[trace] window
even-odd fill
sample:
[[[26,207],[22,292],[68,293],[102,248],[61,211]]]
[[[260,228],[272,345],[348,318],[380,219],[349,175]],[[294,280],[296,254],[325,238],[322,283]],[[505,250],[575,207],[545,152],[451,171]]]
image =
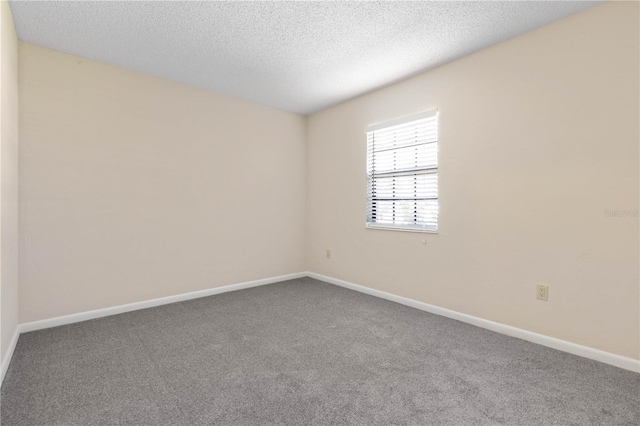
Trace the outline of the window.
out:
[[[434,110],[406,118],[371,126],[367,130],[367,228],[395,229],[409,231],[438,232],[438,161],[437,156],[438,134],[438,112]]]

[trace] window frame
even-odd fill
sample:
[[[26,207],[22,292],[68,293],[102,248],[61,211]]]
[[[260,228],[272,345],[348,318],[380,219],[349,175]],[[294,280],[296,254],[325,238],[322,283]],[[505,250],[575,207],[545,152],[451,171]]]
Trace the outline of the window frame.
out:
[[[365,225],[366,229],[384,230],[406,232],[428,233],[437,234],[440,228],[439,211],[440,203],[439,182],[437,181],[439,169],[439,147],[440,139],[438,122],[439,118],[439,109],[434,109],[369,126],[368,126],[365,133],[366,141],[366,155],[365,174],[367,187],[365,192],[366,198]],[[437,198],[436,197],[438,217],[435,224],[435,228],[427,228],[422,225],[410,224],[381,224],[369,221],[369,214],[372,195],[369,190],[370,189],[369,158],[370,152],[369,133],[391,127],[409,123],[431,117],[435,117],[436,123],[436,139],[434,143],[436,144],[436,164],[434,168],[430,166],[418,169],[415,171],[425,173],[432,173],[436,174],[436,180]]]

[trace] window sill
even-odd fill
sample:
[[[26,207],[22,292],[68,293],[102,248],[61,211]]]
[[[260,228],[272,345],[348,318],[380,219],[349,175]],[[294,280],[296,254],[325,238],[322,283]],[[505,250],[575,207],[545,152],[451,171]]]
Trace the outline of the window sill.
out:
[[[405,232],[424,233],[428,233],[437,234],[439,230],[435,230],[429,229],[397,226],[387,225],[379,225],[368,223],[366,225],[366,229],[380,230],[395,231]]]

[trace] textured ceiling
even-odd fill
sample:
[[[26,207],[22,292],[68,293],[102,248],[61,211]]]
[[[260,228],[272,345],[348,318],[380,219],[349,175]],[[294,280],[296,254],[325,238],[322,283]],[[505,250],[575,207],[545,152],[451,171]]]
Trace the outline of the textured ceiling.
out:
[[[11,1],[11,7],[20,40],[87,58],[204,88],[302,114],[311,113],[502,41],[592,6],[596,2],[426,2],[188,2]]]

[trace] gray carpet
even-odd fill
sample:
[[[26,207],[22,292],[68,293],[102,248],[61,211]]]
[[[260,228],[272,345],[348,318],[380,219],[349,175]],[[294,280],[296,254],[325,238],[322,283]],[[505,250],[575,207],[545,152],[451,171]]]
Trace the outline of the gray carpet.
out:
[[[321,282],[305,278],[29,333],[21,336],[2,389],[1,425],[194,425],[343,424],[374,425],[408,424],[421,425],[549,424],[638,425],[640,421],[640,375]]]

